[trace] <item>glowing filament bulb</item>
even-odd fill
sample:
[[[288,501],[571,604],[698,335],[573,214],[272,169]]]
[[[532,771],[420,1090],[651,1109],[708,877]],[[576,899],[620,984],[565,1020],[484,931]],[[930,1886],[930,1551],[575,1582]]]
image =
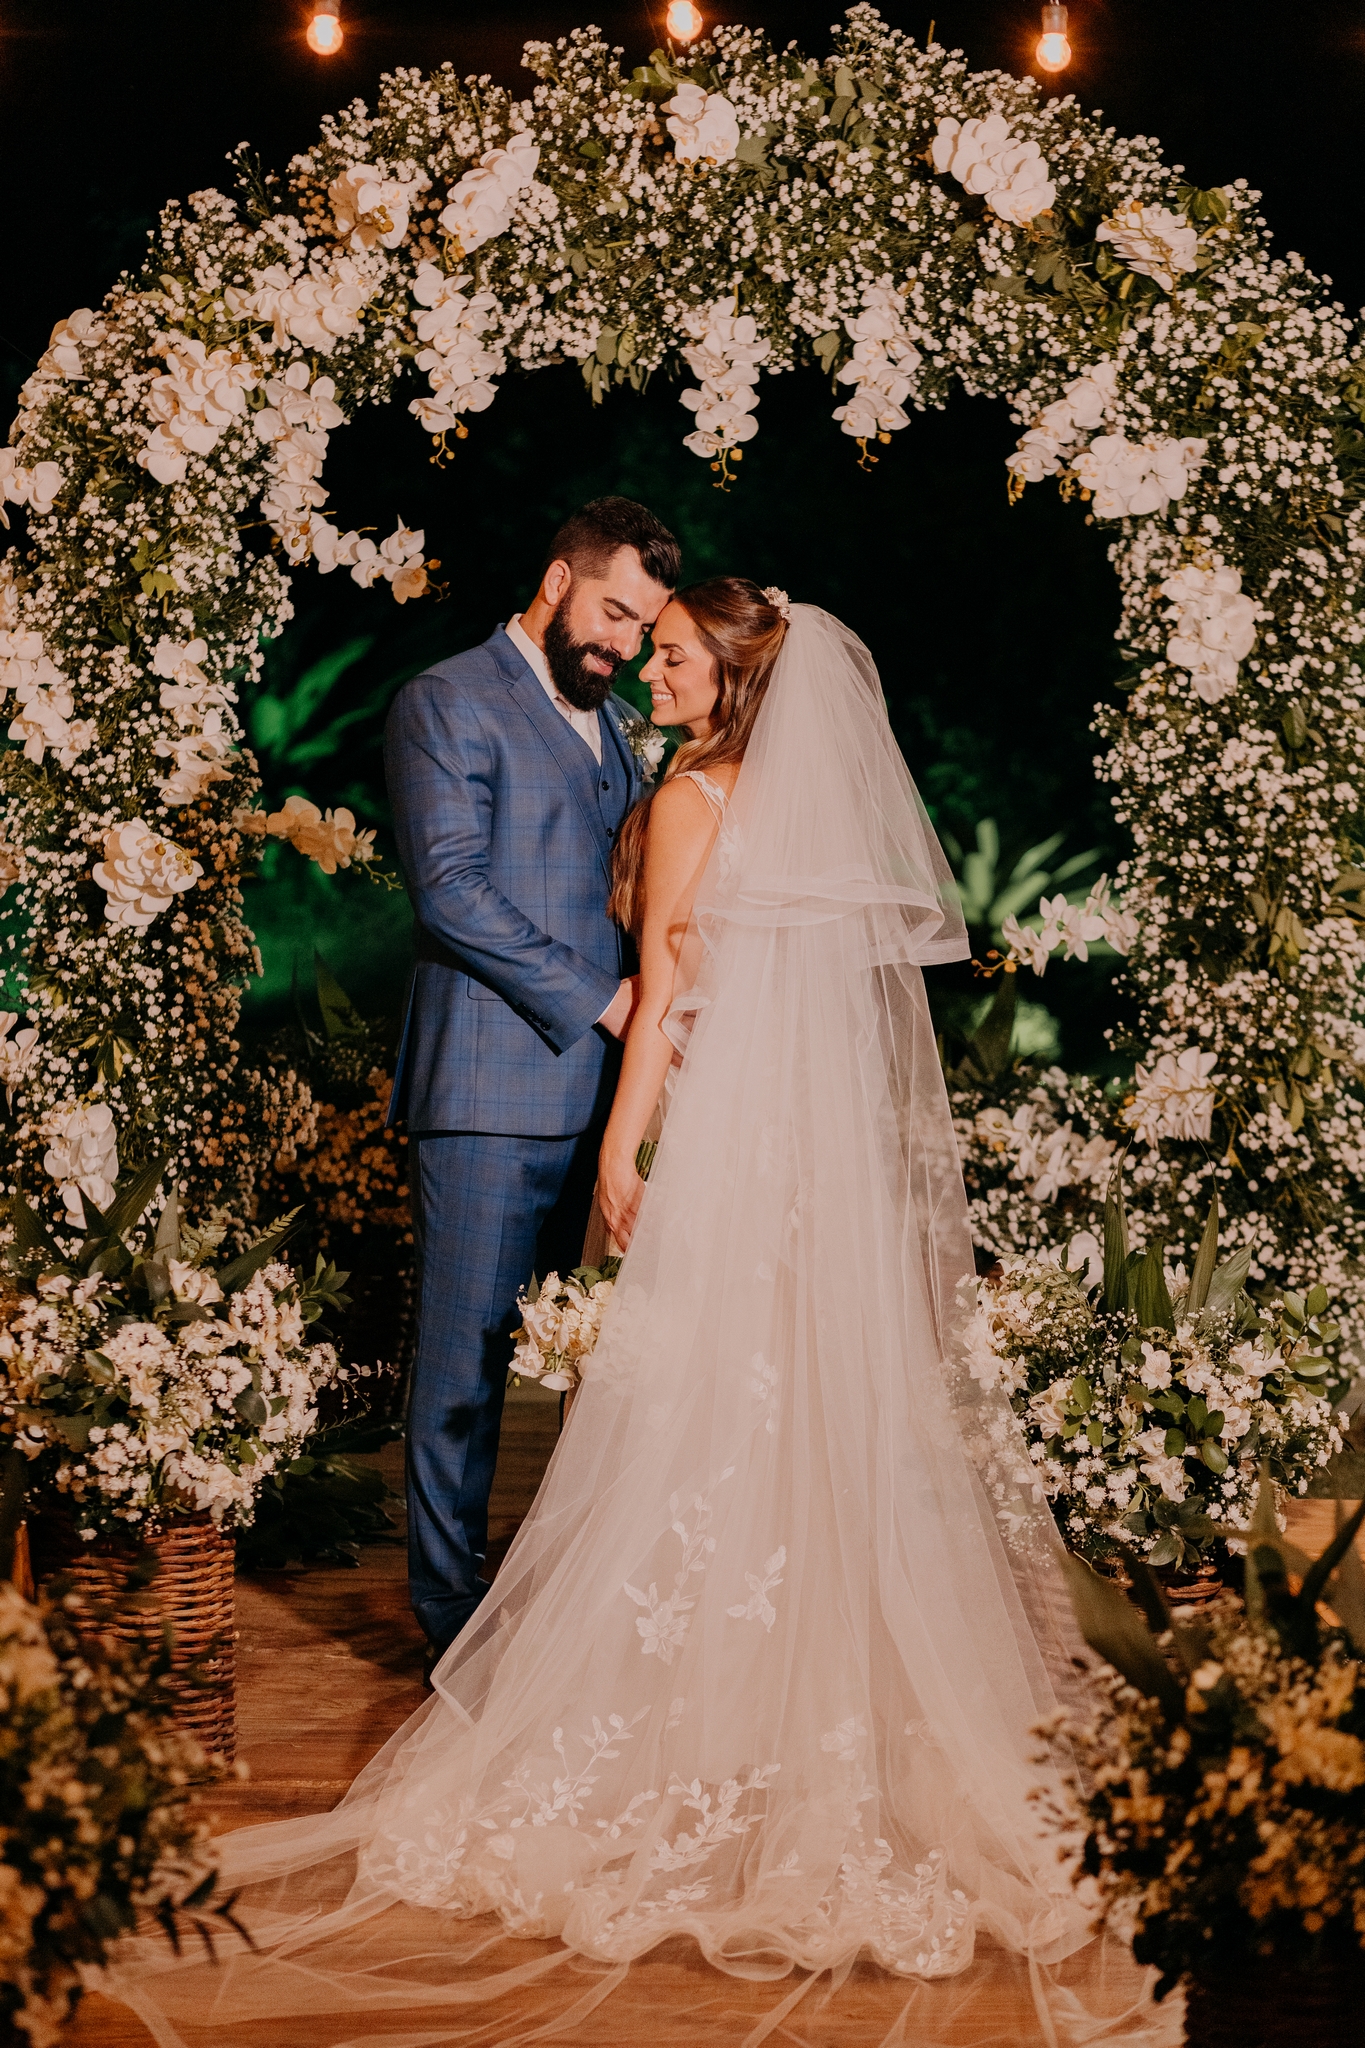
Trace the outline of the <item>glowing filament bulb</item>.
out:
[[[307,44],[317,55],[332,55],[341,48],[343,35],[338,16],[338,0],[319,0],[306,34]]]
[[[1065,69],[1071,61],[1072,51],[1066,32],[1068,11],[1065,5],[1044,5],[1042,9],[1042,34],[1035,50],[1035,60],[1042,70],[1055,74]]]
[[[699,37],[704,25],[703,16],[691,0],[671,0],[666,17],[668,34],[675,42],[687,44]]]

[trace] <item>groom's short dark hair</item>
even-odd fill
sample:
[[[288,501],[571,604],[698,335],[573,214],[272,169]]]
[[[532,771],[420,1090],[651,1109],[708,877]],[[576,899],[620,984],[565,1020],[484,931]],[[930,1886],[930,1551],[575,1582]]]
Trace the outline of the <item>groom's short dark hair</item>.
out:
[[[572,515],[557,530],[542,568],[542,576],[554,560],[566,561],[574,572],[600,576],[613,556],[624,546],[635,550],[648,577],[671,591],[677,585],[681,567],[681,549],[677,540],[654,514],[640,503],[617,495],[593,500]]]

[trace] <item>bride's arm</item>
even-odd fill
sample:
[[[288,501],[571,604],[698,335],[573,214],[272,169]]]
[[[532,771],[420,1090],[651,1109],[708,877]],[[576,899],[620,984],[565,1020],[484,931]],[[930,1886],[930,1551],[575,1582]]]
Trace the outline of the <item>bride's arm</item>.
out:
[[[640,999],[626,1039],[622,1068],[600,1154],[598,1196],[603,1215],[614,1238],[623,1248],[628,1244],[644,1186],[635,1168],[636,1153],[657,1103],[675,1049],[661,1027],[673,998],[676,966],[700,878],[715,839],[717,824],[709,806],[692,780],[681,778],[663,785],[651,803],[644,855],[644,920],[640,938]]]

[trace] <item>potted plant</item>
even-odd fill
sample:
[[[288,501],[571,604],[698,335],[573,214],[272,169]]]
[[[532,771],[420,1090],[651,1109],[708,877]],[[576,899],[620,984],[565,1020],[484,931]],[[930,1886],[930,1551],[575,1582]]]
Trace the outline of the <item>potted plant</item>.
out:
[[[262,1484],[297,1460],[315,1427],[319,1393],[351,1377],[329,1343],[311,1341],[310,1330],[327,1307],[343,1307],[342,1275],[321,1260],[306,1279],[280,1257],[295,1218],[284,1217],[239,1257],[219,1259],[224,1229],[217,1221],[196,1230],[183,1226],[174,1193],[154,1224],[142,1222],[163,1168],[154,1161],[119,1194],[106,1213],[85,1201],[86,1238],[69,1256],[57,1247],[21,1194],[13,1200],[8,1287],[0,1320],[0,1525],[14,1524],[20,1494],[36,1498],[62,1532],[64,1554],[46,1562],[70,1570],[93,1599],[108,1598],[136,1549],[149,1546],[161,1561],[153,1602],[174,1631],[176,1670],[198,1665],[197,1683],[182,1686],[176,1710],[208,1747],[231,1754],[233,1739],[233,1530],[251,1520]]]
[[[216,1877],[206,1851],[207,1824],[189,1814],[195,1787],[218,1773],[197,1743],[173,1726],[166,1649],[120,1642],[114,1625],[120,1612],[145,1597],[146,1566],[119,1590],[114,1610],[92,1610],[68,1587],[32,1605],[13,1586],[0,1580],[0,1944],[0,2036],[50,2048],[82,1994],[84,1970],[99,1966],[144,1909],[158,1919],[176,1947],[188,1922],[213,1952],[215,1931],[226,1927],[249,1939],[234,1917],[234,1899],[215,1900]]]
[[[1186,2040],[1195,2048],[1336,2048],[1358,2037],[1365,1969],[1365,1574],[1353,1541],[1365,1515],[1362,1503],[1316,1561],[1303,1554],[1278,1528],[1273,1484],[1267,1471],[1245,1543],[1245,1606],[1226,1593],[1202,1613],[1169,1606],[1155,1573],[1130,1553],[1131,1598],[1076,1557],[1066,1563],[1081,1633],[1105,1663],[1094,1718],[1083,1725],[1063,1719],[1043,1731],[1063,1768],[1064,1792],[1051,1796],[1051,1821],[1074,1851],[1076,1881],[1090,1888],[1101,1921],[1130,1928],[1135,1958],[1158,1969],[1157,1998],[1183,1983],[1187,1991]]]

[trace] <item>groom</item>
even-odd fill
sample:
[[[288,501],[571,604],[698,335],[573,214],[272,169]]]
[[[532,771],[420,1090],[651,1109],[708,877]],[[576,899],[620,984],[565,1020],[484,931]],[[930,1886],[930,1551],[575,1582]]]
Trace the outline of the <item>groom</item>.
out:
[[[389,1121],[407,1120],[418,1274],[418,1328],[406,1423],[410,1601],[429,1639],[428,1669],[468,1621],[486,1588],[480,1579],[517,1294],[533,1273],[579,1265],[600,1143],[636,992],[623,934],[606,918],[612,840],[644,784],[621,725],[636,714],[610,690],[618,668],[634,657],[679,578],[680,547],[648,509],[625,498],[601,498],[570,517],[555,535],[535,599],[480,646],[437,663],[398,692],[386,726],[385,761],[398,847],[416,917],[416,964],[398,1059]]]

